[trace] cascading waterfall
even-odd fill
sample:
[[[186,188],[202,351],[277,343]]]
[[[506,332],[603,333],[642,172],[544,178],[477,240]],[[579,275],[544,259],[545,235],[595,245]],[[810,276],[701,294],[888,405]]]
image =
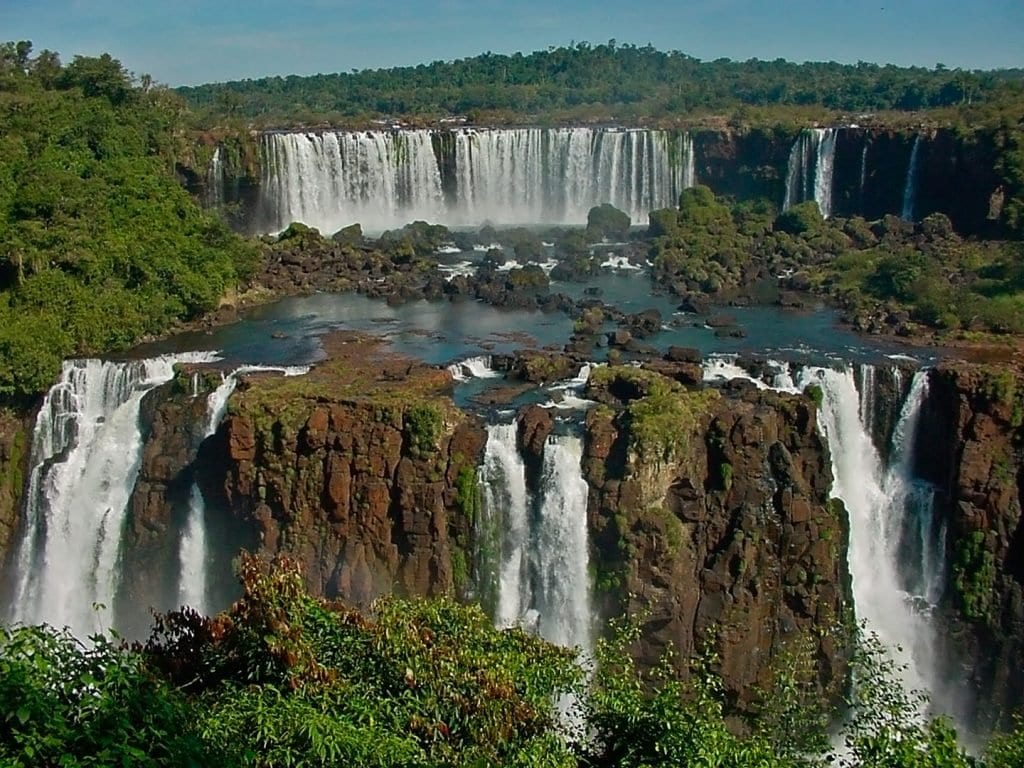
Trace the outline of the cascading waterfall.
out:
[[[180,568],[178,598],[179,604],[190,606],[205,615],[209,609],[207,595],[207,543],[205,519],[206,505],[198,484],[194,482],[191,490],[188,516],[179,543],[179,560]],[[204,439],[215,432],[226,411],[228,399],[237,385],[237,376],[225,376],[220,386],[209,396],[207,404],[207,421],[204,433]]]
[[[264,134],[262,140],[261,229],[278,232],[295,220],[329,233],[357,221],[369,232],[401,226],[417,218],[463,227],[490,222],[501,224],[582,224],[592,206],[607,202],[628,213],[636,224],[645,222],[649,211],[675,205],[682,188],[695,183],[695,161],[691,137],[665,131],[579,128],[521,128],[435,132],[428,130]]]
[[[490,356],[476,356],[448,365],[447,369],[452,376],[454,381],[460,382],[475,378],[495,378],[501,376],[501,373],[492,369]]]
[[[206,524],[206,503],[198,484],[194,481],[190,493],[188,516],[179,541],[179,577],[178,600],[180,605],[188,605],[203,614],[209,613],[207,566],[209,553],[207,547]],[[224,377],[221,384],[209,395],[207,403],[207,419],[203,439],[213,436],[226,413],[228,400],[236,387],[240,376],[247,373],[274,372],[289,376],[303,375],[309,371],[309,366],[275,366],[249,365],[239,368]]]
[[[817,144],[814,190],[814,197],[824,218],[830,218],[832,211],[834,168],[837,129],[831,128],[822,130]]]
[[[215,148],[207,174],[207,197],[208,203],[212,208],[224,204],[224,178],[223,155],[223,148],[219,146]]]
[[[921,409],[927,394],[927,371],[916,373],[900,412],[892,439],[892,461],[886,469],[874,443],[866,416],[874,412],[874,394],[863,391],[873,388],[877,371],[869,365],[860,370],[861,389],[859,393],[852,368],[841,370],[808,366],[790,376],[786,363],[769,363],[768,368],[776,371],[771,387],[798,393],[813,383],[822,389],[823,399],[818,421],[830,449],[834,481],[831,494],[843,500],[850,518],[849,565],[857,614],[906,668],[903,683],[908,690],[941,691],[946,687],[938,676],[933,651],[934,629],[926,612],[920,611],[920,599],[936,601],[944,579],[944,531],[933,532],[930,488],[913,478],[913,445]],[[705,379],[712,380],[746,378],[762,388],[769,384],[751,375],[726,358],[713,358],[705,363]],[[900,563],[901,540],[908,530],[920,540],[918,575]],[[899,368],[892,370],[895,381]],[[902,391],[897,380],[896,392]]]
[[[787,210],[794,205],[812,199],[816,201],[822,214],[826,218],[831,215],[835,152],[838,130],[834,128],[820,129],[804,129],[794,143],[790,153],[787,170],[786,189],[782,210]]]
[[[864,144],[861,155],[861,161],[859,179],[859,198],[862,211],[864,207],[867,173],[867,164],[869,144],[869,140],[865,136]]]
[[[914,607],[904,589],[897,562],[900,523],[905,513],[904,498],[898,496],[900,484],[891,478],[902,471],[898,468],[885,469],[869,432],[859,418],[860,399],[851,369],[840,371],[825,368],[809,368],[801,372],[796,383],[801,390],[813,382],[821,387],[824,397],[819,420],[831,450],[834,479],[832,494],[843,501],[850,518],[849,566],[852,578],[855,605],[859,616],[906,667],[903,682],[908,690],[931,690],[936,688],[932,673],[932,630],[927,621]],[[905,428],[893,439],[900,441],[896,451],[909,453],[915,431]],[[921,400],[908,400],[900,420],[907,427],[915,424],[916,416],[908,415],[907,409],[919,409]]]
[[[687,133],[684,138],[684,143],[683,147],[684,159],[683,188],[691,188],[697,185],[696,168],[696,157],[692,137]]]
[[[901,218],[906,221],[913,221],[915,216],[919,150],[922,136],[919,134],[915,137],[910,156],[904,189]]]
[[[913,566],[903,575],[904,589],[933,606],[941,597],[945,576],[944,549],[945,531],[935,529],[934,510],[934,490],[931,485],[916,478],[913,473],[914,445],[913,438],[916,433],[922,407],[928,395],[928,377],[926,372],[920,371],[914,375],[892,437],[893,450],[885,484],[885,494],[897,511],[892,523],[900,527],[890,532],[898,542],[909,537],[908,548],[915,556]]]
[[[513,423],[490,426],[481,477],[485,491],[480,539],[489,550],[480,558],[482,578],[494,583],[495,621],[500,626],[524,625],[555,644],[589,650],[592,645],[592,615],[586,507],[588,488],[581,474],[582,446],[579,437],[552,435],[545,446],[539,494],[532,494],[527,490],[525,466],[516,446],[517,426]]]
[[[140,404],[146,392],[170,380],[176,362],[210,362],[215,355],[198,353],[127,362],[77,360],[65,361],[60,379],[48,393],[36,420],[30,459],[32,468],[24,505],[24,531],[17,550],[15,592],[9,615],[11,621],[69,626],[79,637],[108,626],[119,579],[117,564],[126,509],[141,462],[142,435],[139,423]]]

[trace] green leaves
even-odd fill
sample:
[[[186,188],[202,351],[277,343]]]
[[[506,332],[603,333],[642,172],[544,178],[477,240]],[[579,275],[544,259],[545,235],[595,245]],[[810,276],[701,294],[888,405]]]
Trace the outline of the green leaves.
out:
[[[177,322],[190,319],[214,308],[239,278],[251,275],[258,259],[255,248],[230,232],[223,223],[200,209],[169,171],[180,118],[162,93],[136,91],[116,59],[76,57],[58,76],[39,83],[30,76],[18,79],[13,94],[0,93],[0,294],[12,311],[0,326],[0,399],[28,399],[48,387],[57,371],[52,358],[111,351],[132,345],[145,335],[164,332]]]

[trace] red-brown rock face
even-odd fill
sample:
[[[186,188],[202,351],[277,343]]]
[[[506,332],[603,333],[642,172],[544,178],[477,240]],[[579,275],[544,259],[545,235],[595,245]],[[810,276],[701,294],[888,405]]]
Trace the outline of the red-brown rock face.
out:
[[[982,722],[1003,719],[1024,704],[1024,529],[1021,524],[1022,469],[1024,465],[1024,377],[1009,365],[981,365],[953,362],[940,365],[931,374],[930,391],[921,422],[924,430],[919,441],[918,469],[940,489],[938,513],[947,523],[946,558],[948,573],[944,603],[949,630],[942,633],[953,678],[963,682],[965,666],[968,679],[978,692],[977,716]]]
[[[454,408],[450,399],[450,374],[396,358],[373,359],[379,352],[376,344],[355,341],[345,355],[303,377],[254,381],[240,386],[218,431],[200,453],[200,476],[205,494],[215,507],[235,517],[249,533],[248,545],[268,555],[285,553],[303,563],[312,592],[362,603],[389,592],[417,595],[449,594],[460,590],[467,576],[472,521],[462,514],[457,488],[459,473],[475,468],[485,437],[483,430]]]
[[[0,409],[0,565],[9,556],[18,528],[21,499],[29,468],[28,464],[31,441],[32,422],[26,417]]]
[[[846,651],[839,623],[851,602],[845,560],[847,525],[841,506],[829,504],[831,473],[827,447],[817,432],[815,406],[805,397],[751,391],[737,399],[682,393],[685,405],[665,425],[676,425],[671,452],[664,453],[659,433],[649,410],[632,406],[626,412],[602,408],[590,412],[584,472],[591,484],[591,515],[597,538],[605,611],[645,616],[639,654],[650,664],[671,647],[685,660],[711,644],[721,660],[720,668],[728,695],[740,710],[750,710],[758,687],[769,689],[773,668],[787,648],[803,643],[816,658],[816,679],[824,696],[835,696],[844,680]]]

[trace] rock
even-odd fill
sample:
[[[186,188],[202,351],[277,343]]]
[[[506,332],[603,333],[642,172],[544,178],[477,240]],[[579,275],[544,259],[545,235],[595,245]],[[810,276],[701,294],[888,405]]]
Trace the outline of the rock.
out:
[[[660,332],[662,328],[662,318],[660,312],[656,309],[651,308],[638,313],[626,316],[624,323],[634,336],[641,338],[647,338]]]
[[[665,357],[666,360],[673,362],[702,364],[702,356],[699,350],[695,348],[676,346],[674,345],[669,347]]]
[[[698,396],[694,421],[678,424],[685,437],[685,452],[668,461],[633,450],[632,418],[594,409],[588,416],[584,473],[591,487],[589,515],[595,532],[595,566],[601,574],[617,574],[614,587],[599,597],[606,615],[647,615],[637,650],[642,665],[654,664],[669,647],[683,660],[710,641],[721,662],[718,666],[728,701],[740,712],[751,712],[757,705],[755,689],[769,679],[772,658],[798,636],[814,647],[817,692],[824,702],[844,690],[849,646],[846,635],[822,632],[822,617],[842,615],[852,597],[842,546],[811,546],[811,541],[846,541],[847,521],[830,507],[831,465],[828,450],[818,430],[814,407],[805,397],[743,389],[735,398]],[[659,360],[646,364],[647,369],[688,364]],[[618,381],[640,383],[635,374],[624,373]],[[641,388],[623,401],[644,395]]]
[[[711,302],[709,297],[703,294],[688,293],[682,297],[681,303],[677,306],[679,311],[701,315],[707,315],[711,308]]]
[[[707,318],[705,322],[707,326],[713,328],[732,327],[737,325],[737,321],[735,316],[726,314],[716,314]]]

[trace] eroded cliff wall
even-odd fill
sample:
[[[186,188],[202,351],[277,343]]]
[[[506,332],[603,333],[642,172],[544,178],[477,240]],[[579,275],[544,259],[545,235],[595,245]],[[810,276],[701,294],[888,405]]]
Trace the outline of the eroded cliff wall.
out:
[[[807,397],[749,390],[719,396],[715,391],[688,392],[657,375],[635,369],[607,369],[591,385],[591,394],[613,405],[592,410],[587,419],[588,438],[584,470],[591,487],[590,505],[599,558],[599,586],[605,593],[605,611],[644,617],[639,652],[650,663],[671,647],[684,659],[710,648],[716,652],[730,701],[746,712],[755,707],[758,691],[771,690],[773,671],[797,649],[814,657],[813,676],[823,697],[835,697],[844,685],[851,592],[846,567],[847,520],[840,504],[830,501],[831,474],[828,448],[819,435],[814,404]]]

